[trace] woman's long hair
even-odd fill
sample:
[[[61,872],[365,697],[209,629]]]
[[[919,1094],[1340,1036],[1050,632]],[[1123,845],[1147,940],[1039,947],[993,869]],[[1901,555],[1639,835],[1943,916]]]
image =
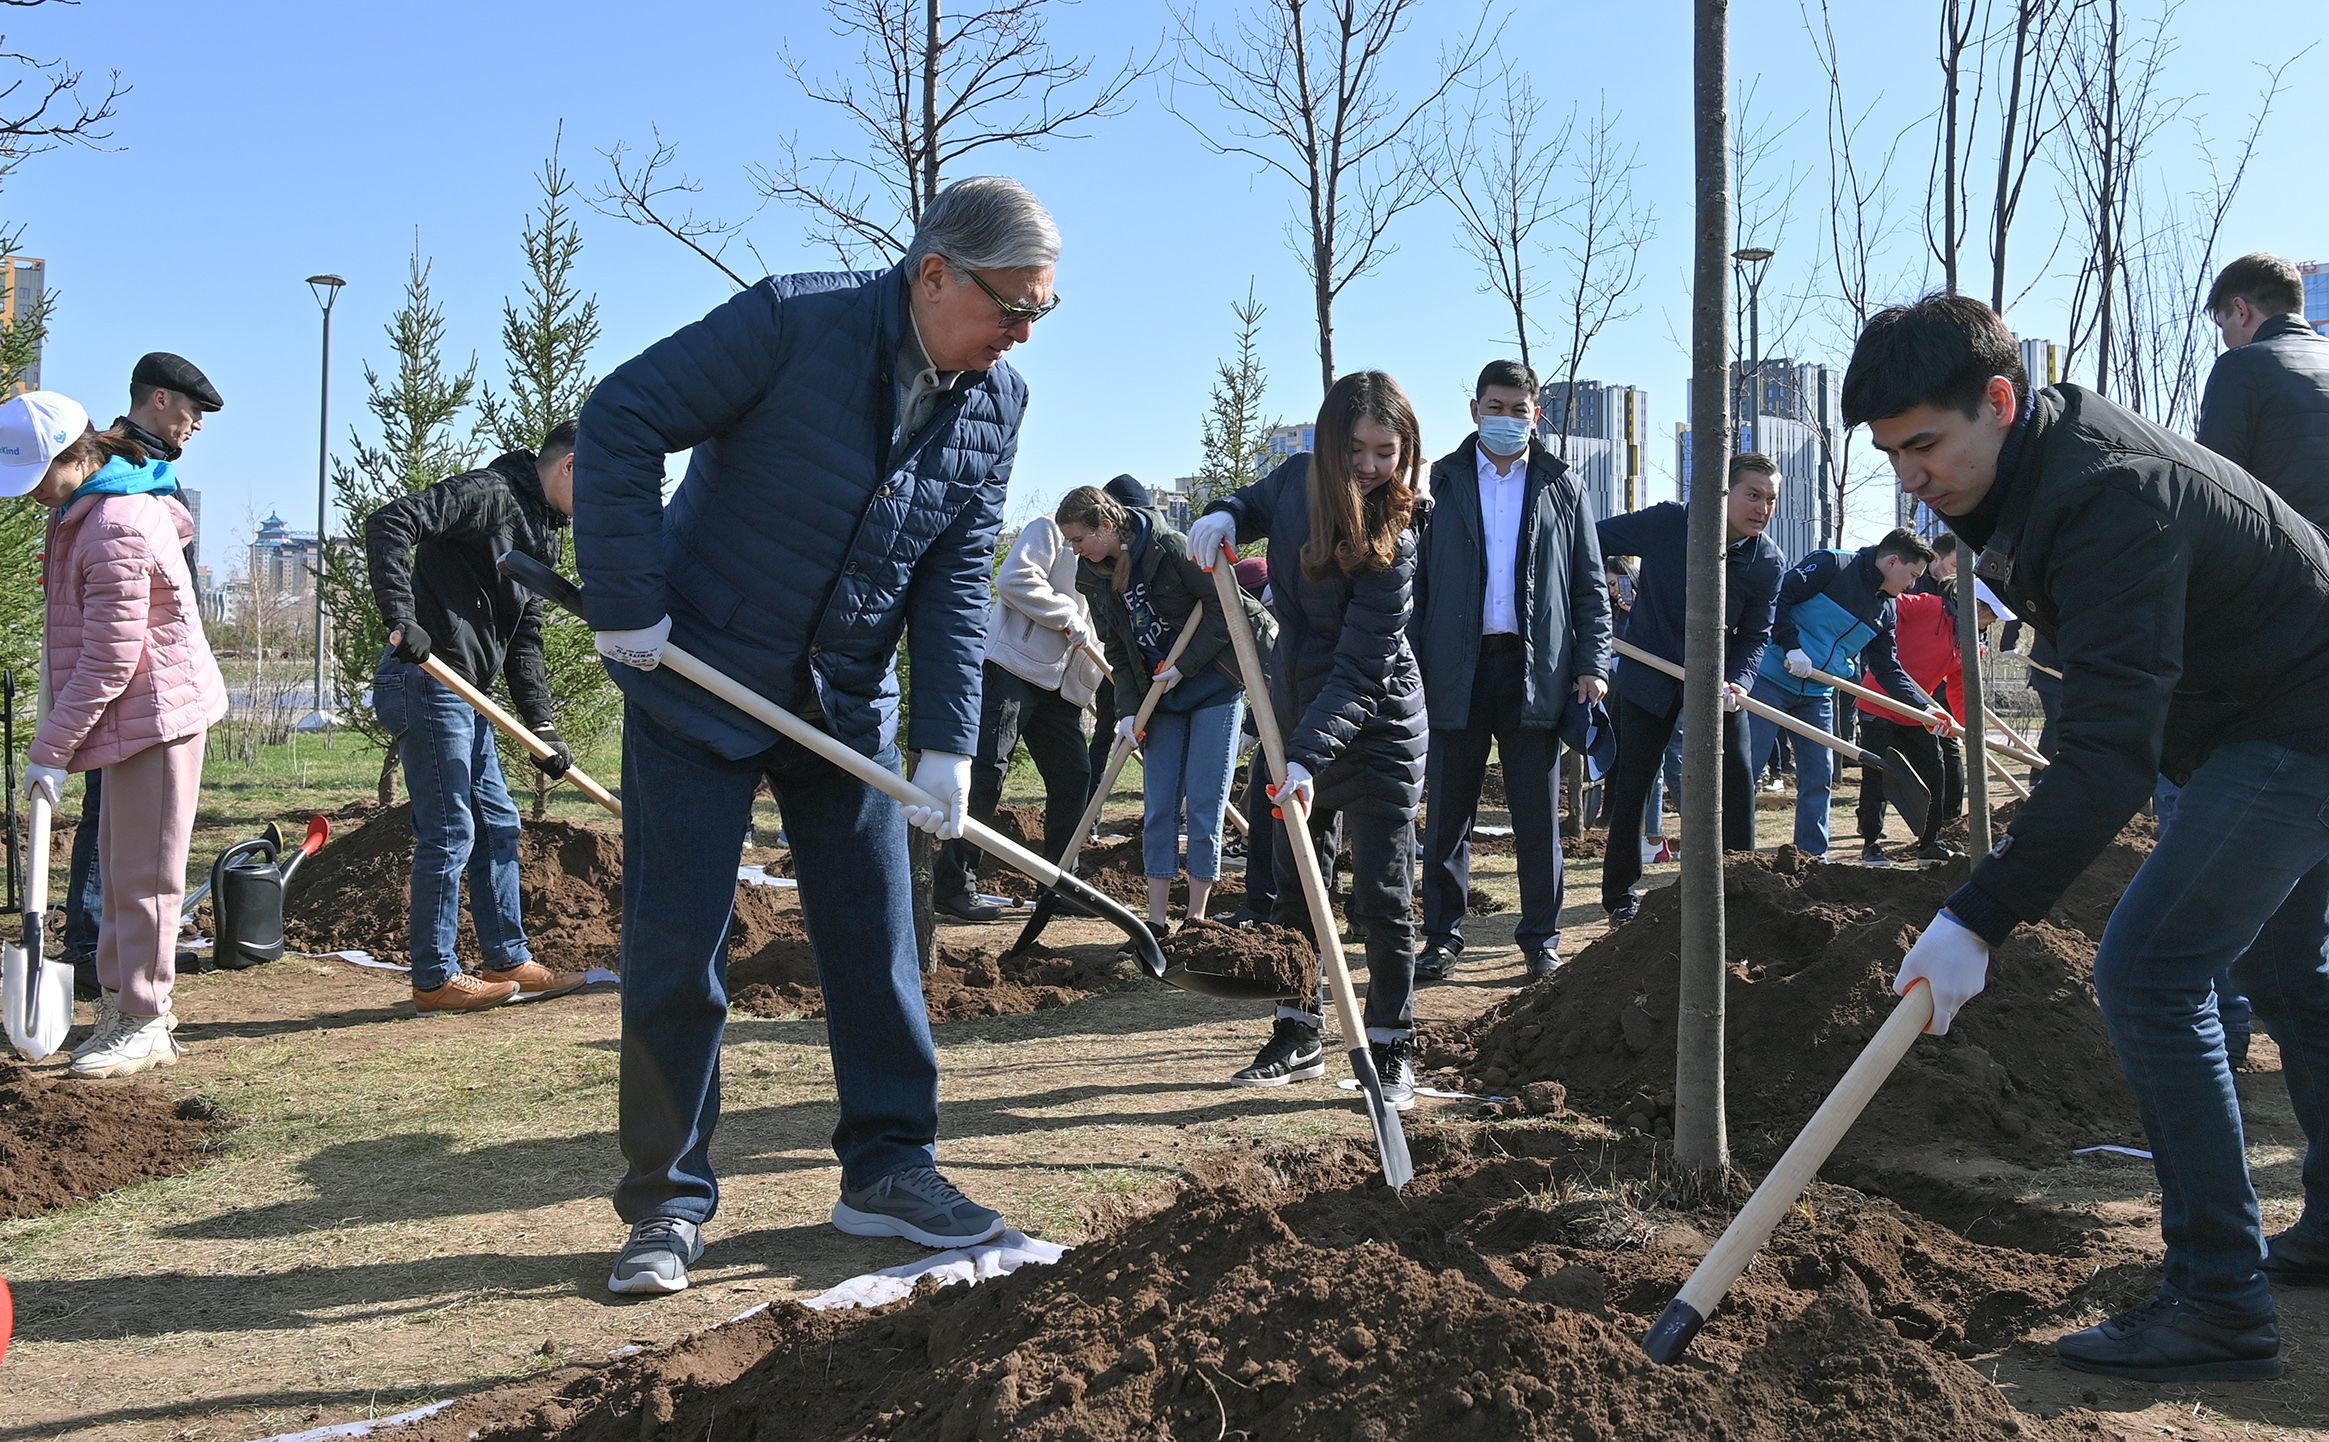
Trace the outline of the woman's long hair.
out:
[[[53,458],[52,464],[67,460],[90,465],[92,473],[114,458],[126,459],[132,465],[143,467],[150,461],[147,449],[118,426],[101,431],[92,426]]]
[[[1059,525],[1075,524],[1094,531],[1105,529],[1114,530],[1122,539],[1129,536],[1131,525],[1130,512],[1120,501],[1100,488],[1085,486],[1071,491],[1058,506],[1053,519]],[[1126,555],[1121,555],[1111,569],[1113,587],[1119,594],[1128,590],[1131,568]]]
[[[1316,582],[1335,574],[1355,575],[1391,566],[1400,534],[1411,524],[1417,507],[1423,466],[1419,425],[1412,405],[1395,380],[1382,371],[1363,371],[1341,377],[1329,390],[1318,415],[1308,481],[1310,533],[1300,552],[1303,573]],[[1352,475],[1349,457],[1354,429],[1361,421],[1373,421],[1396,435],[1400,449],[1393,476],[1362,498]]]

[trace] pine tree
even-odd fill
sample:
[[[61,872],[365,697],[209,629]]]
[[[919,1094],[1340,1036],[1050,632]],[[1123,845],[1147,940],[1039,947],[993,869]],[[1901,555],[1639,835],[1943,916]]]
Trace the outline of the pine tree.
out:
[[[583,242],[569,203],[574,190],[559,159],[562,125],[552,153],[536,176],[542,202],[521,234],[527,269],[523,298],[505,301],[502,336],[507,355],[508,390],[504,395],[485,394],[480,428],[504,448],[536,449],[549,431],[578,415],[595,381],[587,372],[588,354],[598,339],[595,299],[577,290],[573,274]],[[621,698],[596,651],[591,631],[577,618],[558,608],[545,606],[543,633],[545,657],[560,733],[578,753],[599,743],[620,725]],[[505,769],[522,766],[535,777],[534,816],[544,815],[553,781],[528,766],[517,745],[503,737]],[[570,548],[561,548],[560,570],[577,580]]]
[[[364,548],[364,523],[379,506],[472,468],[477,459],[473,426],[462,425],[476,386],[476,359],[455,374],[443,356],[445,320],[429,289],[430,263],[422,259],[416,239],[402,304],[385,328],[395,359],[394,375],[388,379],[366,364],[367,408],[380,428],[377,442],[368,442],[351,427],[352,461],[336,462],[332,469],[332,489],[343,530],[325,550],[321,581],[331,632],[331,657],[337,691],[348,698],[366,693],[386,645],[387,627],[373,600]],[[377,792],[383,805],[394,800],[397,748],[368,707],[350,705],[343,710],[344,723],[385,752]]]
[[[0,503],[0,665],[15,670],[19,687],[29,699],[33,692],[40,641],[43,633],[43,595],[40,584],[39,559],[48,511],[28,500]],[[44,292],[38,300],[18,307],[16,314],[0,324],[0,395],[11,394],[38,358],[53,304],[53,293]],[[0,266],[7,266],[20,249],[18,231],[0,232]]]
[[[1266,308],[1255,299],[1251,280],[1246,299],[1232,308],[1239,322],[1235,359],[1220,362],[1202,428],[1203,457],[1191,500],[1192,512],[1200,511],[1210,502],[1260,478],[1260,469],[1270,425],[1260,405],[1268,382],[1258,355],[1257,332]]]

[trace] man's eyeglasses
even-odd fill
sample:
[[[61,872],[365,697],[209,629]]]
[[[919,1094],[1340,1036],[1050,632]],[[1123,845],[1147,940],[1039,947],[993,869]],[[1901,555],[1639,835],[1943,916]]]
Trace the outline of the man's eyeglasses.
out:
[[[1003,326],[1007,329],[1025,323],[1031,324],[1044,318],[1060,305],[1062,298],[1056,291],[1042,306],[1030,306],[1006,300],[972,269],[956,267],[960,273],[966,276],[999,307]]]

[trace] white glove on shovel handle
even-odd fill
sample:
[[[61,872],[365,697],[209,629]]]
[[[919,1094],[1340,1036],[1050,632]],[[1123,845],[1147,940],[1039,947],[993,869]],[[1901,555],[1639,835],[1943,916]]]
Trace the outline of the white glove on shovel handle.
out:
[[[1894,982],[1895,992],[1905,996],[1918,979],[1929,982],[1933,999],[1932,1017],[1925,1031],[1936,1036],[1947,1033],[1957,1010],[1984,990],[1991,953],[1990,944],[1942,910],[1935,917],[1906,955]]]
[[[1227,512],[1212,512],[1201,517],[1192,525],[1188,534],[1188,555],[1190,560],[1210,573],[1225,547],[1234,549],[1236,538],[1236,522]]]
[[[970,777],[970,757],[953,753],[923,752],[918,761],[913,776],[913,783],[941,805],[935,808],[913,803],[904,803],[902,808],[908,824],[932,834],[939,840],[955,840],[962,836]]]
[[[594,632],[594,643],[599,654],[608,661],[643,670],[655,670],[659,665],[673,625],[667,614],[645,629]]]

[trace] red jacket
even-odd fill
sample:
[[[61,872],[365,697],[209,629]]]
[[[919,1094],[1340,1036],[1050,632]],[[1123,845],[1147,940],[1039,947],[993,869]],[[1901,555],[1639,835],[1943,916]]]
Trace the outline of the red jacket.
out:
[[[1896,598],[1896,646],[1900,663],[1914,681],[1932,695],[1947,686],[1947,704],[1953,717],[1962,723],[1962,660],[1956,642],[1956,624],[1940,594],[1913,592]],[[1907,718],[1875,703],[1861,699],[1857,709],[1877,719],[1903,723]],[[1863,674],[1861,684],[1876,689],[1874,676]]]

